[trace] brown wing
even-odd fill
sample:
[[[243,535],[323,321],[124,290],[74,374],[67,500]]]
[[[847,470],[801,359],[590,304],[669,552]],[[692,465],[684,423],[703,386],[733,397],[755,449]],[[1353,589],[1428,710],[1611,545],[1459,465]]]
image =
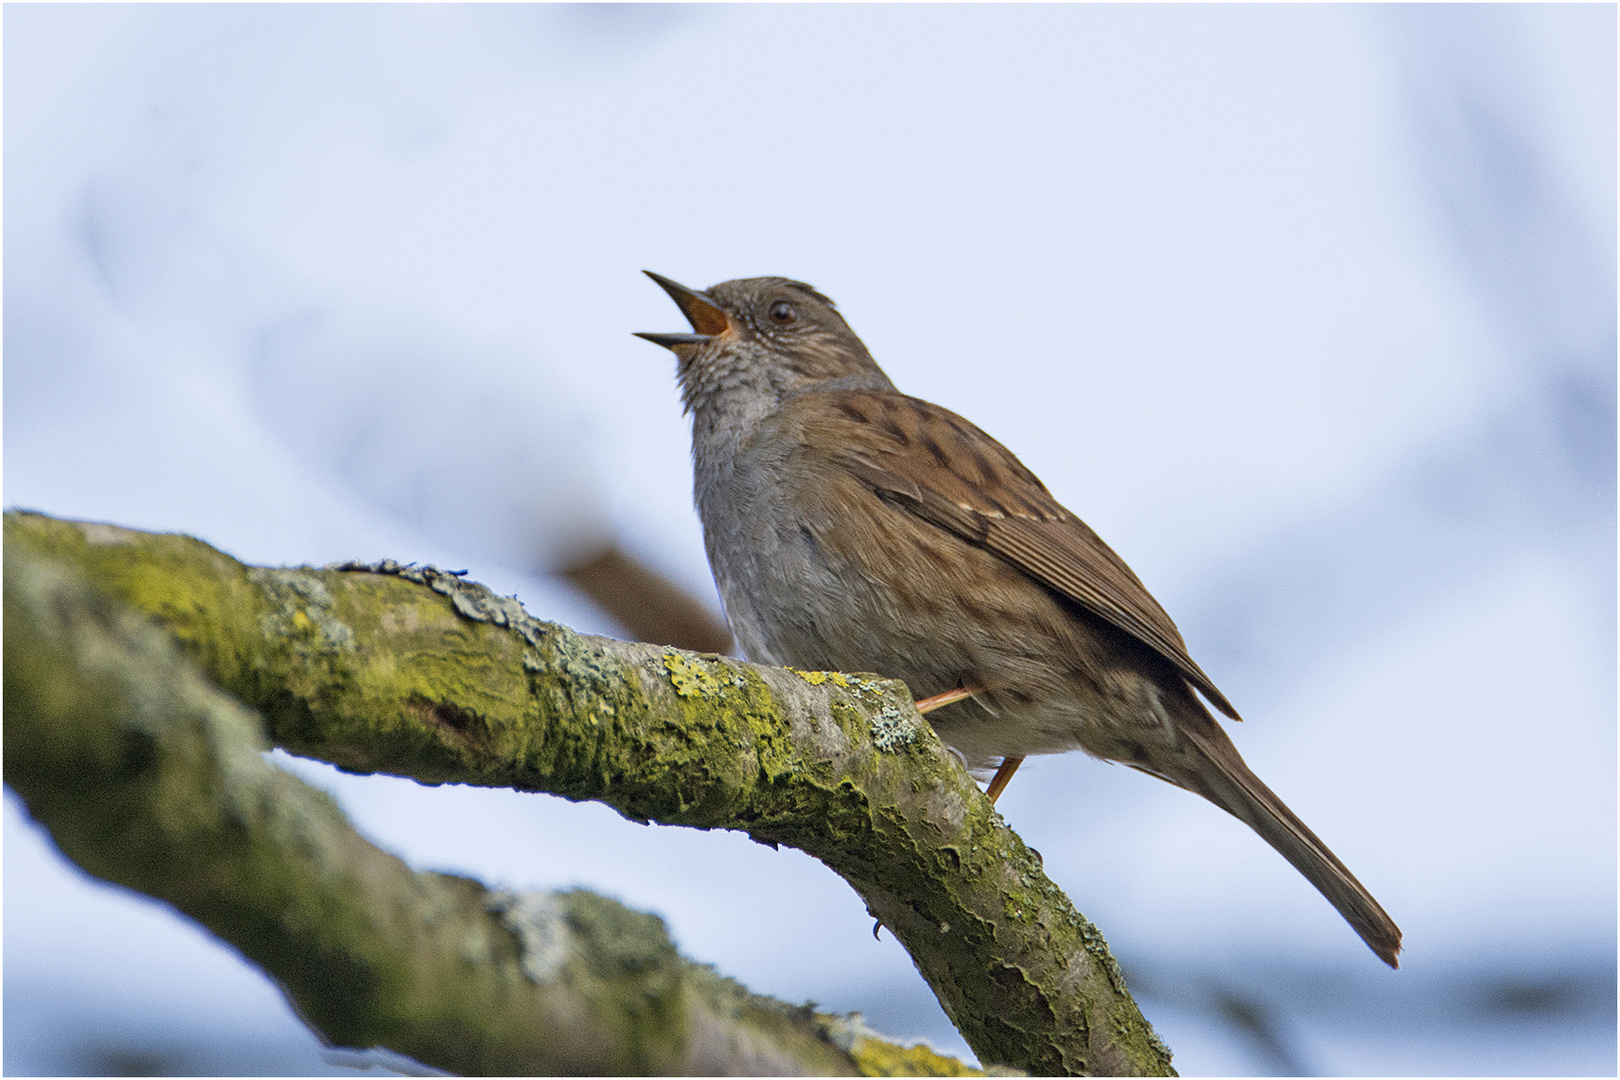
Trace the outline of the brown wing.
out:
[[[1237,720],[1238,713],[1191,658],[1174,623],[1123,561],[1092,530],[1058,503],[1039,480],[1011,452],[966,420],[941,407],[903,395],[864,391],[840,391],[808,395],[796,402],[806,429],[818,429],[815,445],[839,447],[837,461],[887,501],[1000,556],[1035,579],[1154,649],[1172,664],[1220,711]]]

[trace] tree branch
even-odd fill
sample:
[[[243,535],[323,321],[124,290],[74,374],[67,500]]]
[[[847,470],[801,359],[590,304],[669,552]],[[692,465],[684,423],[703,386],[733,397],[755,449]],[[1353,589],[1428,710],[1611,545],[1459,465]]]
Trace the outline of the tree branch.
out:
[[[31,555],[50,558],[102,594],[153,617],[219,687],[262,713],[275,744],[352,770],[529,790],[606,802],[633,820],[743,830],[760,842],[791,844],[819,858],[852,884],[873,914],[897,935],[980,1060],[1040,1073],[1165,1074],[1169,1056],[1129,997],[1100,933],[1075,910],[919,717],[903,684],[865,676],[796,672],[582,635],[529,617],[518,603],[446,573],[387,565],[320,570],[248,568],[196,540],[13,513],[6,514],[7,630],[23,624],[12,610],[11,569]],[[15,761],[43,752],[32,744],[13,753],[13,723],[20,713],[50,717],[38,742],[90,703],[48,706],[73,664],[90,665],[100,645],[78,658],[40,643],[13,676],[14,634],[6,635],[6,779],[34,802],[13,776]],[[400,884],[338,903],[329,895],[299,918],[384,924],[424,886]],[[637,1048],[636,1071],[689,1067],[679,1047],[648,1037]],[[394,959],[376,958],[379,971],[426,959],[410,934]],[[481,1021],[490,991],[461,1003],[435,1003]],[[420,994],[440,984],[401,972],[389,975]],[[269,892],[289,886],[256,862],[240,872],[262,875]],[[117,758],[105,739],[86,738],[84,754]],[[469,1050],[465,1070],[504,1069]],[[646,1016],[677,1009],[637,1001]],[[447,890],[478,885],[435,875]],[[62,616],[70,635],[88,616]],[[337,1042],[346,1035],[310,1015]],[[111,694],[104,673],[87,683]],[[507,966],[522,960],[491,945]],[[406,1044],[373,1040],[418,1057]]]

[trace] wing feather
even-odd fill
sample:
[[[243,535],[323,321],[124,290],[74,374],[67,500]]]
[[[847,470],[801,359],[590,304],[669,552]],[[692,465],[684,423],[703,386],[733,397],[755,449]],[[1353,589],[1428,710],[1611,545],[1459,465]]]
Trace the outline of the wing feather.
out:
[[[1054,499],[1040,481],[1010,451],[964,419],[931,403],[897,394],[866,391],[839,391],[804,396],[793,404],[806,412],[800,421],[817,430],[812,445],[834,448],[834,461],[890,503],[995,554],[1162,655],[1223,714],[1239,720],[1237,712],[1189,655],[1177,627],[1122,559],[1089,528]]]

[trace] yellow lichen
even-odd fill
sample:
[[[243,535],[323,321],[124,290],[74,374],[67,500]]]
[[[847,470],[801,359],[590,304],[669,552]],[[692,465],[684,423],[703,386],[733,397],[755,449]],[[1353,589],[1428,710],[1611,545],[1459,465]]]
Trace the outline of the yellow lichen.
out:
[[[819,686],[831,681],[834,685],[847,689],[853,687],[860,690],[862,686],[860,679],[852,679],[840,672],[832,671],[808,671],[789,667],[788,670],[792,671],[809,684]]]
[[[664,665],[670,673],[671,682],[678,694],[683,697],[705,696],[718,692],[724,683],[701,660],[687,654],[672,652],[665,655]]]
[[[850,1053],[862,1076],[875,1077],[905,1077],[926,1076],[949,1077],[984,1076],[983,1072],[955,1058],[939,1054],[924,1044],[904,1046],[874,1038],[864,1038],[856,1041]]]

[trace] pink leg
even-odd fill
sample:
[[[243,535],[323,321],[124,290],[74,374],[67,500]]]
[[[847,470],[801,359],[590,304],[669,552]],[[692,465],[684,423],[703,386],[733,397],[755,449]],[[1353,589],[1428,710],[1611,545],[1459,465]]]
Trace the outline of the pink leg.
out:
[[[986,790],[988,797],[993,804],[1010,781],[1014,773],[1025,758],[1017,756],[1004,758]]]

